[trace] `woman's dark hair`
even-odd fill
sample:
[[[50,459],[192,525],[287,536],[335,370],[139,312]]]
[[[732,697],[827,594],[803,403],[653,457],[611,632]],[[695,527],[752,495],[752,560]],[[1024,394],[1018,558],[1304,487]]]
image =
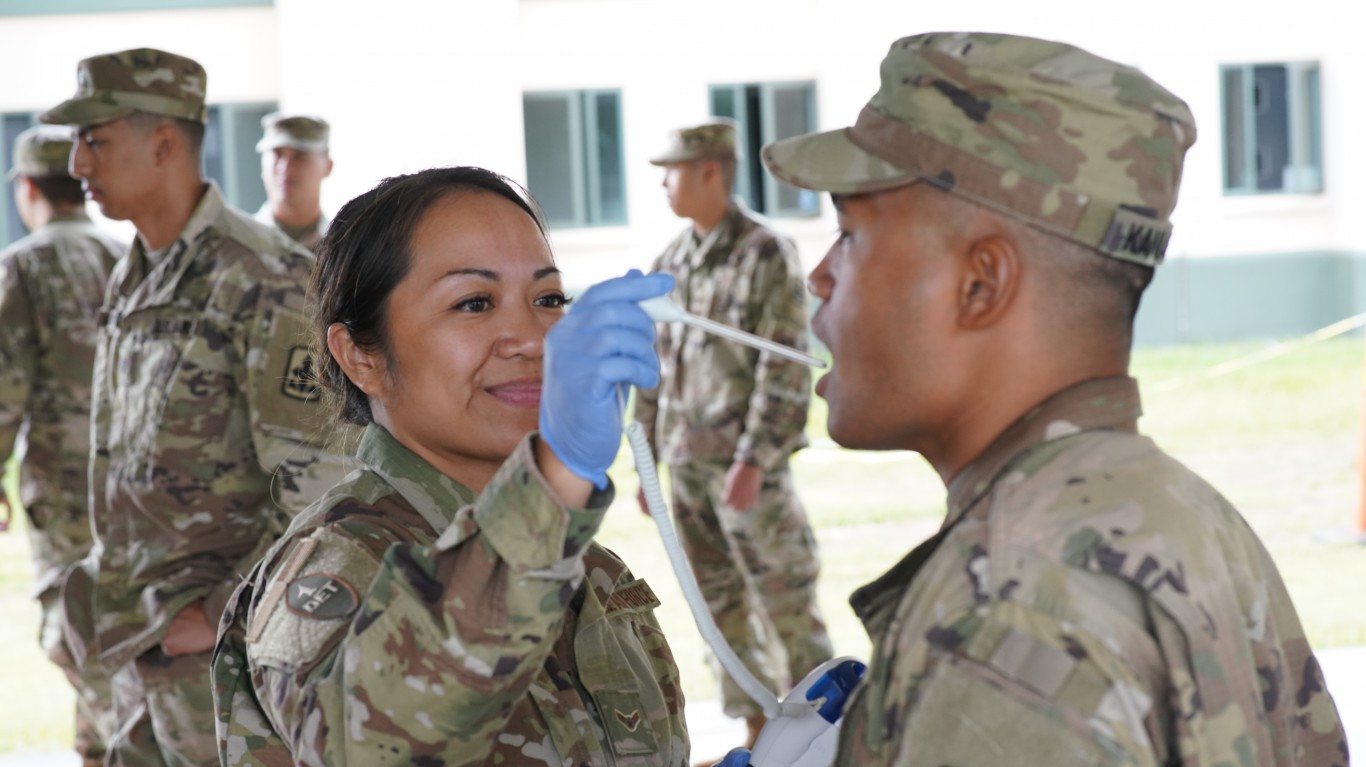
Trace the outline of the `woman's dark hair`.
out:
[[[465,166],[433,169],[389,178],[349,202],[336,214],[321,244],[310,287],[315,353],[319,369],[319,381],[335,406],[340,420],[361,426],[374,421],[367,395],[349,380],[327,346],[327,331],[332,324],[341,322],[359,348],[392,360],[385,318],[390,295],[410,270],[412,236],[423,216],[438,201],[452,194],[465,192],[493,194],[509,200],[525,211],[545,237],[545,228],[533,198],[521,186],[501,175],[482,168]]]

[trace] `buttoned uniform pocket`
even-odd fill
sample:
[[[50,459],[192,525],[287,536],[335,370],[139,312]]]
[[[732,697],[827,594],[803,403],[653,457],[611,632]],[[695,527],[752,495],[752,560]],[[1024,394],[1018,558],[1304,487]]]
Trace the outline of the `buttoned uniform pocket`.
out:
[[[601,618],[581,624],[574,640],[579,679],[595,704],[611,748],[619,765],[649,765],[683,763],[687,740],[681,726],[682,693],[677,690],[677,668],[651,611],[660,603],[644,580],[637,580],[616,589],[605,606]]]
[[[1138,764],[1104,730],[1064,704],[1052,700],[989,665],[953,656],[944,656],[918,685],[916,702],[889,745],[896,755],[890,761],[898,764],[955,765],[986,764],[1009,765],[1085,765],[1121,767]]]

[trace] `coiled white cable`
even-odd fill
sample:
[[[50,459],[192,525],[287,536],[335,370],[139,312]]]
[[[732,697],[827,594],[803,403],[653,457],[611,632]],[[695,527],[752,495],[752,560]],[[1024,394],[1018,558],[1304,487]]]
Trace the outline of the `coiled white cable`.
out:
[[[749,697],[762,708],[766,718],[776,718],[780,712],[780,703],[774,692],[768,689],[743,663],[719,631],[707,606],[674,528],[662,491],[653,455],[643,428],[639,422],[632,421],[626,429],[626,436],[632,452],[640,483],[650,514],[656,525],[675,574],[701,635],[716,656],[722,667]]]

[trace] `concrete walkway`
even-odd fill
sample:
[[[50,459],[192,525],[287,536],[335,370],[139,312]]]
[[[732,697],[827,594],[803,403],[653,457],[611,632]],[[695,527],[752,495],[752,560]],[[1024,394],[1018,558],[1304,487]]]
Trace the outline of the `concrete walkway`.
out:
[[[1366,757],[1366,646],[1320,650],[1317,654],[1347,730],[1350,752],[1360,760]],[[713,757],[718,758],[743,741],[745,731],[742,722],[724,716],[716,699],[689,703],[685,712],[693,744],[693,761],[697,764]],[[47,753],[0,755],[0,767],[78,767],[79,761],[74,754]]]

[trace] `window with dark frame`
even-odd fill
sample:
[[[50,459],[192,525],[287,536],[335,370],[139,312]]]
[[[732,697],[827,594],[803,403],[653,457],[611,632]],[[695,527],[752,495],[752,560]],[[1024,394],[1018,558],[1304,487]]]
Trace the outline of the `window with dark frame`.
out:
[[[1277,193],[1308,194],[1321,193],[1324,188],[1321,128],[1320,72],[1318,62],[1227,65],[1221,67],[1224,190],[1226,195],[1270,194]]]
[[[808,190],[799,189],[780,182],[763,168],[760,152],[765,143],[816,131],[816,98],[814,82],[750,83],[714,85],[710,88],[710,106],[712,115],[735,119],[739,124],[739,164],[735,192],[754,210],[773,217],[814,217],[820,213],[819,195]]]
[[[620,90],[575,90],[571,91],[529,92],[523,94],[525,150],[528,188],[540,205],[549,226],[568,228],[619,225],[627,224],[622,107]]]

